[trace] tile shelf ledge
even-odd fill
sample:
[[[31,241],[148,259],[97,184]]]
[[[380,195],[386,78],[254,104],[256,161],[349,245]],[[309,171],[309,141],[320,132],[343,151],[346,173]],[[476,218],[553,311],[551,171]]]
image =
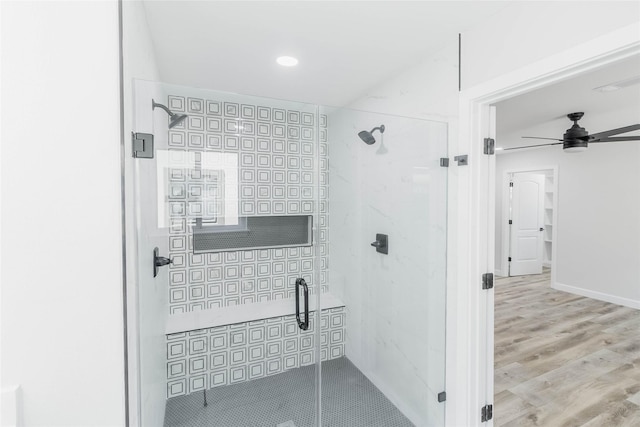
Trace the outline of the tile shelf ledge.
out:
[[[227,325],[295,314],[295,298],[282,299],[227,307],[209,309],[169,315],[166,323],[165,334],[172,334]],[[329,292],[321,294],[321,310],[346,306],[341,300]],[[316,295],[309,295],[309,312],[315,311],[317,306]]]

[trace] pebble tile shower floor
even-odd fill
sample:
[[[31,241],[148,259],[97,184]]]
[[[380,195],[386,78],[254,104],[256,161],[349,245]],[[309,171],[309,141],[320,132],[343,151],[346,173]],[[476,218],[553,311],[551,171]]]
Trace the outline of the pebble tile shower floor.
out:
[[[314,427],[315,364],[252,381],[207,390],[207,406],[203,407],[203,396],[201,392],[169,399],[166,406],[165,427],[275,427],[280,424],[302,427]],[[345,357],[322,363],[322,427],[410,427],[414,425]]]

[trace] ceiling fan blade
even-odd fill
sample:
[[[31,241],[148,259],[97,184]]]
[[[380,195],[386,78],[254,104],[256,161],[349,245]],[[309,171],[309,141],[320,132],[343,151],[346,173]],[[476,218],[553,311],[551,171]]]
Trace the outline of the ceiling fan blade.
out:
[[[625,133],[640,129],[640,124],[636,124],[624,127],[601,132],[589,135],[589,143],[592,140],[596,140],[605,138],[609,136]]]
[[[524,136],[521,138],[530,139],[547,139],[550,141],[564,141],[563,139],[553,138],[544,138],[540,136]]]
[[[560,145],[564,143],[562,142],[555,142],[557,143],[540,144],[536,145],[524,146],[518,147],[504,148],[503,151],[520,149],[529,148],[540,147],[556,145]],[[543,138],[546,139],[551,139],[549,138]]]
[[[559,141],[563,141],[562,139],[552,138],[538,137],[524,136],[521,138],[530,139],[541,139],[548,140]]]
[[[588,142],[589,144],[594,143],[617,142],[630,141],[640,141],[640,136],[630,136],[626,137],[613,137],[605,138],[594,141],[590,141]]]

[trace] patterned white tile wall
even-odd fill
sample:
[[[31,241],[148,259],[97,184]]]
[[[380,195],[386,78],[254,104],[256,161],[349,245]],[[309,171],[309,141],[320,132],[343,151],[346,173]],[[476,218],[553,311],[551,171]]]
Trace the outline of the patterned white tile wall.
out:
[[[310,325],[307,331],[300,330],[293,315],[169,335],[166,336],[167,356],[167,398],[183,395],[215,387],[238,383],[280,373],[290,369],[315,363],[316,327],[312,311]],[[344,356],[345,336],[345,312],[344,307],[322,310],[321,317],[321,360],[333,359]]]
[[[303,277],[309,285],[311,294],[317,292],[313,277],[314,268],[320,268],[322,290],[327,291],[328,243],[328,152],[326,115],[320,115],[318,124],[315,115],[310,112],[171,95],[168,99],[169,108],[174,112],[187,113],[189,118],[169,131],[169,152],[174,161],[166,173],[167,214],[170,234],[169,256],[175,261],[170,267],[169,310],[171,314],[289,297],[293,295],[296,277]],[[319,214],[314,220],[319,222],[319,244],[315,247],[254,250],[201,254],[193,254],[191,228],[197,217],[214,224],[224,219],[223,212],[230,207],[220,202],[235,204],[239,216],[313,214],[318,175],[320,180],[319,193]],[[210,170],[202,166],[208,153],[216,153],[235,163],[229,166],[237,177],[237,187],[230,187],[223,181],[231,178],[219,170]],[[316,259],[315,249],[321,253]],[[181,163],[174,160],[181,158],[185,161]],[[320,140],[316,144],[316,131]]]

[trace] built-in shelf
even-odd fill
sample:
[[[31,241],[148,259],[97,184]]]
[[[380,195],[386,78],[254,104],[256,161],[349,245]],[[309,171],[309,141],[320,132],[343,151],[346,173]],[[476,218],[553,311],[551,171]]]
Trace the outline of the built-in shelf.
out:
[[[232,225],[207,224],[201,220],[196,219],[196,224],[193,228],[193,253],[221,252],[241,249],[280,248],[287,247],[312,246],[312,235],[313,219],[312,215],[285,215],[283,216],[264,216],[242,217],[238,218],[238,224]]]
[[[550,267],[553,250],[553,222],[555,197],[554,193],[555,187],[554,182],[556,177],[552,175],[549,175],[554,173],[550,170],[546,172],[546,178],[544,182],[544,206],[545,210],[544,227],[545,229],[543,238],[544,242],[544,248],[543,263]]]
[[[549,266],[551,265],[553,243],[552,239],[553,233],[554,208],[556,200],[555,199],[555,177],[552,170],[546,170],[545,175],[544,204],[544,225],[545,229],[543,237],[544,244],[543,259],[543,264]]]
[[[165,334],[171,334],[209,328],[253,321],[263,319],[285,316],[295,314],[295,297],[277,300],[238,305],[234,306],[194,311],[170,315],[166,323]],[[341,300],[329,292],[321,294],[321,310],[346,306]],[[315,311],[317,307],[317,295],[309,295],[309,311]]]

